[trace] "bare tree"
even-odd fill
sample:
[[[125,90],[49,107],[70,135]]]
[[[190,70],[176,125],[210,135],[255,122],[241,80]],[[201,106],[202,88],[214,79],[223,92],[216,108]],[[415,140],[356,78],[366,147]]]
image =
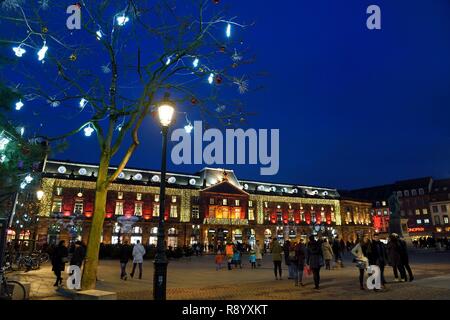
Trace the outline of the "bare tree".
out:
[[[165,92],[170,92],[177,105],[184,105],[183,114],[194,114],[206,121],[217,121],[226,125],[245,120],[246,115],[240,96],[249,90],[249,76],[244,73],[246,66],[253,60],[240,37],[247,26],[237,22],[237,18],[226,14],[225,1],[209,0],[177,1],[173,0],[151,1],[116,0],[80,1],[71,8],[75,14],[79,8],[82,14],[81,30],[70,30],[65,27],[66,9],[60,1],[42,0],[32,4],[19,0],[5,0],[0,4],[5,10],[0,14],[3,30],[0,41],[11,46],[18,60],[15,65],[0,72],[7,73],[10,81],[24,93],[24,108],[31,104],[40,106],[42,111],[57,110],[63,114],[69,126],[83,118],[73,130],[48,140],[59,140],[82,131],[88,136],[95,132],[100,152],[95,198],[95,205],[89,237],[86,262],[82,282],[83,289],[95,288],[100,240],[104,221],[107,191],[110,184],[116,180],[140,143],[139,132],[145,118],[155,112],[157,103]],[[124,152],[115,171],[108,172],[112,157]],[[44,117],[46,113],[37,111],[35,116]],[[223,96],[231,97],[233,93],[237,97],[224,100]],[[232,107],[225,102],[232,101]]]

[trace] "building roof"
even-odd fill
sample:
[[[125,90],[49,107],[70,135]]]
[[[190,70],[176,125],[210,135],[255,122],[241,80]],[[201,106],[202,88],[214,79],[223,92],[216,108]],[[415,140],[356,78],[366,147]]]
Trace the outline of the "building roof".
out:
[[[169,186],[198,189],[203,189],[214,185],[221,182],[223,177],[223,173],[226,172],[228,181],[237,188],[246,192],[256,194],[279,195],[297,197],[306,197],[330,199],[335,199],[339,198],[339,194],[336,189],[293,184],[285,184],[273,182],[264,182],[249,180],[239,180],[236,176],[233,170],[226,169],[206,167],[194,174],[167,172],[167,179]],[[50,177],[88,179],[94,179],[97,175],[97,171],[98,165],[94,164],[55,160],[47,160],[43,170],[45,176]],[[125,168],[118,178],[115,182],[120,183],[131,183],[136,184],[159,185],[160,179],[160,172],[157,170],[153,170],[134,168]],[[117,167],[111,166],[109,170],[111,175]]]

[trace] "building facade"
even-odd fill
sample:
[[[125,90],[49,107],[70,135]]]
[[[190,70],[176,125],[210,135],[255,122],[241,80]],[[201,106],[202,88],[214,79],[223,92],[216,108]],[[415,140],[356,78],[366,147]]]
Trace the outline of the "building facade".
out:
[[[167,180],[165,205],[166,211],[164,216],[167,246],[175,247],[200,243],[210,247],[229,240],[251,244],[258,240],[262,243],[268,243],[270,238],[297,240],[312,233],[333,236],[342,232],[341,208],[338,191],[334,189],[244,180],[238,180],[233,171],[220,169],[206,168],[195,174],[167,173]],[[97,169],[95,165],[57,161],[47,161],[43,170],[42,187],[44,194],[39,211],[40,219],[37,233],[40,241],[53,241],[77,238],[87,241],[91,219],[94,213],[95,184]],[[159,196],[160,172],[137,169],[125,169],[108,190],[102,239],[103,244],[113,244],[126,239],[133,243],[138,240],[145,244],[156,244],[160,201]],[[356,221],[363,222],[369,227],[366,207],[359,206],[355,213]]]
[[[441,180],[436,180],[434,181],[430,197],[430,208],[431,216],[433,227],[433,234],[436,238],[449,237],[450,235],[450,225],[449,221],[450,203],[450,179],[443,179]]]

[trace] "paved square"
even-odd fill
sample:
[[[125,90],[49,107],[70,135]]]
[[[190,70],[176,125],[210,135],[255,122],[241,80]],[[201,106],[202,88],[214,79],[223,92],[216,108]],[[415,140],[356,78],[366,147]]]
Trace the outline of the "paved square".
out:
[[[354,300],[387,299],[450,299],[450,252],[436,252],[432,250],[413,251],[410,255],[411,266],[415,276],[415,281],[406,283],[399,283],[393,282],[392,267],[387,267],[385,273],[388,283],[385,290],[377,292],[359,289],[358,278],[358,269],[351,261],[350,254],[346,253],[344,261],[345,267],[331,270],[321,270],[321,289],[317,291],[313,289],[312,276],[306,277],[306,287],[295,287],[293,280],[287,280],[287,268],[283,263],[283,280],[276,281],[273,274],[271,256],[266,254],[261,268],[252,271],[245,254],[243,258],[244,265],[242,269],[234,269],[230,271],[225,268],[216,272],[214,261],[214,256],[206,256],[186,258],[170,261],[168,269],[168,278],[167,299],[210,299],[263,300],[268,299],[287,300],[330,299],[335,300],[350,299]],[[97,289],[116,292],[119,299],[152,299],[153,264],[151,260],[144,261],[143,280],[129,278],[126,282],[120,279],[119,261],[107,260],[102,260],[99,267]],[[31,299],[65,299],[53,288],[54,276],[51,270],[51,266],[47,264],[39,270],[26,273],[9,274],[9,277],[18,277],[21,281],[31,282]],[[128,272],[131,272],[131,264],[128,264]]]

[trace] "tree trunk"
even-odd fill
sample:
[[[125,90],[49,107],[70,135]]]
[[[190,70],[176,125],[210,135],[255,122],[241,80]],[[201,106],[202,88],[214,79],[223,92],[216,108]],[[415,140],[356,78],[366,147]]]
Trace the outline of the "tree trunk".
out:
[[[108,169],[110,161],[110,157],[107,155],[102,155],[98,171],[95,198],[95,205],[88,241],[85,264],[82,279],[82,289],[84,290],[95,289],[97,276],[97,271],[99,256],[100,243],[103,227],[105,216],[105,212],[107,196],[107,189]]]

